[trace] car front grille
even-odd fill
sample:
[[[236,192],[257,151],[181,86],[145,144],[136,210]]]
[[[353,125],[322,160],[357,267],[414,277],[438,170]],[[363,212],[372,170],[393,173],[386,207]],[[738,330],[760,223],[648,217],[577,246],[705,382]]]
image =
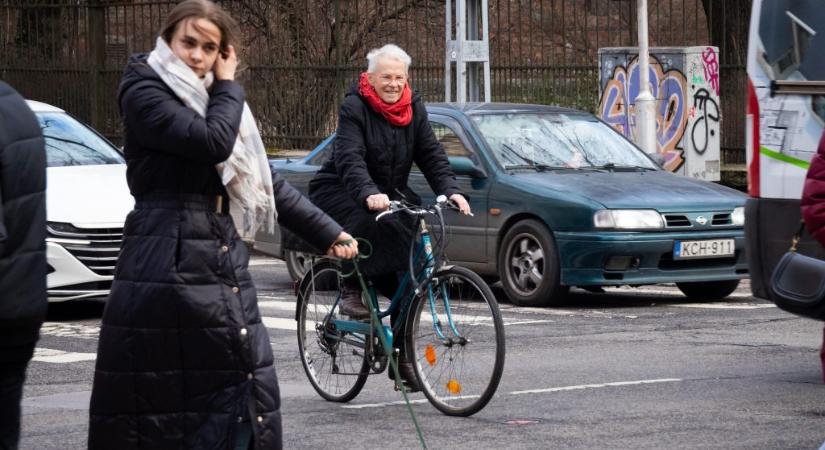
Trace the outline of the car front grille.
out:
[[[684,227],[690,227],[691,223],[689,219],[685,215],[673,214],[665,214],[664,216],[667,228]]]
[[[723,227],[729,227],[733,225],[730,211],[722,213],[718,213],[698,214],[694,213],[684,214],[679,214],[667,213],[662,215],[664,219],[666,228],[696,228]],[[706,218],[711,218],[703,226],[694,221],[701,215]]]
[[[122,241],[123,228],[89,228],[85,229],[64,227],[59,231],[49,225],[48,233],[52,240],[59,243],[69,252],[93,272],[102,276],[113,276],[115,267]]]
[[[716,226],[723,225],[732,225],[731,214],[729,213],[721,213],[719,214],[714,214],[712,221],[712,225]]]

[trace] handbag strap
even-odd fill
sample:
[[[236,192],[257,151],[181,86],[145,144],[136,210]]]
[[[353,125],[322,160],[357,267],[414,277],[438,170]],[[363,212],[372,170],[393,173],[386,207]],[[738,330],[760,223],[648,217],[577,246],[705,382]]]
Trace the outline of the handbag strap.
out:
[[[800,221],[799,227],[795,233],[792,238],[792,244],[789,250],[791,252],[796,252],[798,243],[805,228],[804,219]]]

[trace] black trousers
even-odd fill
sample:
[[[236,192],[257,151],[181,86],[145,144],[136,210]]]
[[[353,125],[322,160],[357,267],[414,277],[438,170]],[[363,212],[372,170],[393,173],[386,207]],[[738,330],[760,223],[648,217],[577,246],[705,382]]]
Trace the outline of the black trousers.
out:
[[[0,450],[17,450],[19,443],[21,409],[20,404],[22,396],[28,359],[19,361],[5,362],[0,362]]]

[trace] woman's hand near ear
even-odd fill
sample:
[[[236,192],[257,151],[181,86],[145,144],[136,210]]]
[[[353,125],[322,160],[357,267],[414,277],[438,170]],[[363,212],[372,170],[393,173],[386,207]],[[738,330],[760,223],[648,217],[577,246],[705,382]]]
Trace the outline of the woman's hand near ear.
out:
[[[235,74],[238,64],[238,60],[237,55],[233,46],[229,45],[226,51],[219,54],[214,66],[215,77],[219,80],[234,80]]]

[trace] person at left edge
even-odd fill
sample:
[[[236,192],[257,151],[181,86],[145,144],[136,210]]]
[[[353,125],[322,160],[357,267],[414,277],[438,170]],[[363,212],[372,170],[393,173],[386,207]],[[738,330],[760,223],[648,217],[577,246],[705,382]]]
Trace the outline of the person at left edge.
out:
[[[21,411],[20,405],[27,366],[32,356],[47,309],[46,220],[46,159],[45,144],[37,119],[22,97],[8,85],[0,81],[0,450],[17,449],[19,440]]]
[[[238,25],[220,6],[206,0],[185,0],[170,11],[152,53],[131,57],[119,86],[119,102],[124,122],[127,181],[137,203],[126,219],[123,242],[102,322],[90,406],[89,447],[93,449],[276,449],[282,446],[279,390],[268,333],[258,309],[256,291],[248,270],[249,254],[238,233],[253,235],[256,229],[274,227],[275,204],[281,222],[318,247],[342,258],[354,257],[358,247],[341,227],[269,170],[258,128],[246,104],[243,87],[236,82]]]

